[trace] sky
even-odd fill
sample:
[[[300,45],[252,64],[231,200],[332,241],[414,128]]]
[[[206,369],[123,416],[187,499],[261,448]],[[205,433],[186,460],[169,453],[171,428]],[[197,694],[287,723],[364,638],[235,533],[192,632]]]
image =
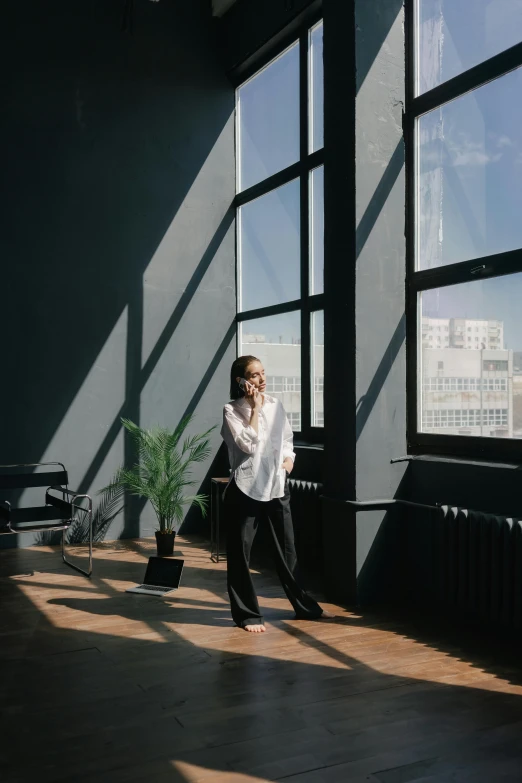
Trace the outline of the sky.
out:
[[[522,248],[522,69],[518,69],[421,117],[418,126],[417,264],[420,270]],[[522,0],[418,0],[420,25],[418,43],[418,88],[422,93],[522,40]],[[505,347],[520,351],[522,347],[522,320],[519,312],[522,299],[522,273],[445,288],[423,294],[422,314],[431,316],[493,319],[504,321]]]
[[[522,0],[417,0],[420,31],[418,44],[421,67],[418,74],[419,91],[423,92],[520,42],[522,25]],[[443,22],[443,33],[433,33],[442,18]],[[433,46],[434,38],[436,43],[441,44],[439,53]]]

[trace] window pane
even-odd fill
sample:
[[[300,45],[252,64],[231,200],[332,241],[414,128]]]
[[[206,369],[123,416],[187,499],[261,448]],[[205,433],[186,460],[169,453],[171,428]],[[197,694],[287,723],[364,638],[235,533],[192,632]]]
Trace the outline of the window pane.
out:
[[[310,65],[309,88],[310,92],[309,99],[309,151],[314,152],[324,146],[323,119],[324,112],[323,107],[323,24],[322,21],[310,31]]]
[[[522,26],[522,0],[418,0],[418,92],[422,93],[459,74],[496,54],[520,42]]]
[[[418,268],[426,269],[522,247],[522,223],[520,216],[522,193],[522,69],[518,69],[425,115],[418,120],[417,262]]]
[[[295,180],[241,207],[238,216],[238,239],[240,286],[240,310],[246,310],[283,303],[300,298],[300,206],[299,181]]]
[[[324,167],[322,166],[313,170],[310,175],[310,212],[311,216],[310,225],[310,282],[311,294],[316,294],[323,293],[324,289]]]
[[[489,437],[522,438],[522,326],[519,303],[522,299],[522,272],[517,274],[425,291],[420,296],[420,321],[419,428],[421,432]]]
[[[294,430],[301,430],[301,354],[300,311],[247,321],[240,323],[239,347],[241,355],[254,355],[263,363],[267,378],[267,393],[281,400]]]
[[[323,311],[317,311],[312,314],[312,421],[312,426],[320,427],[324,426],[324,398],[323,394],[324,384],[324,315]]]
[[[299,46],[297,42],[237,90],[238,165],[238,191],[244,190],[296,162],[299,156]]]

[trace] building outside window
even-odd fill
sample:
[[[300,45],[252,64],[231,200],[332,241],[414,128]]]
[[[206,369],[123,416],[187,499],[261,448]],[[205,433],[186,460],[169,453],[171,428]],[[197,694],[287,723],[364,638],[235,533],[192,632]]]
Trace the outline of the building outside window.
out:
[[[266,392],[272,394],[277,393],[281,393],[284,389],[284,382],[285,380],[283,376],[266,376]]]
[[[522,299],[522,225],[519,214],[522,201],[522,49],[522,3],[507,1],[500,15],[492,0],[475,0],[472,14],[467,0],[409,0],[409,81],[406,117],[408,225],[408,436],[411,448],[450,451],[475,449],[461,437],[476,438],[476,448],[482,451],[484,439],[490,439],[489,449],[518,448],[512,441],[522,438],[522,377],[513,360],[522,350],[522,322],[519,303]],[[442,342],[431,340],[429,333],[440,329],[445,335]]]
[[[291,426],[294,431],[300,431],[301,427],[300,414],[295,412],[288,412],[288,418]]]
[[[257,356],[265,366],[269,393],[282,400],[294,429],[309,439],[322,439],[323,413],[323,389],[318,387],[317,378],[323,378],[324,337],[323,318],[323,223],[323,105],[322,24],[321,20],[303,30],[298,39],[250,76],[236,91],[238,297],[238,352]]]

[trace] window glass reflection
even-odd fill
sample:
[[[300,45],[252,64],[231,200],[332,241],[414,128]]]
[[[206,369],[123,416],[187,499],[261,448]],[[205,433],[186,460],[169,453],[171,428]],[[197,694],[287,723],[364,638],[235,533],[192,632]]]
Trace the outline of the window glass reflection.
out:
[[[310,174],[310,285],[310,294],[319,294],[324,292],[324,167],[322,166],[313,170]]]
[[[309,68],[309,151],[314,152],[324,146],[324,135],[323,116],[324,112],[323,83],[324,79],[323,70],[323,25],[322,21],[310,30]]]
[[[238,178],[238,190],[241,191],[261,181],[296,162],[299,156],[299,44],[296,43],[238,89],[237,94]]]
[[[317,311],[312,314],[312,426],[320,427],[324,426],[324,315],[323,311]]]
[[[522,200],[522,69],[518,69],[421,117],[417,127],[418,152],[417,217],[417,267],[423,269],[445,265],[522,247],[522,222],[519,217]]]
[[[300,208],[299,181],[295,180],[241,207],[238,216],[239,225],[238,246],[240,277],[240,311],[248,310],[282,303],[298,299],[300,295]]]
[[[519,313],[519,305],[522,295],[522,272],[517,274],[425,291],[420,296],[419,348],[421,363],[418,394],[419,400],[419,430],[428,433],[522,439],[522,323]]]
[[[422,93],[461,73],[520,42],[522,38],[522,0],[418,0],[418,92]]]

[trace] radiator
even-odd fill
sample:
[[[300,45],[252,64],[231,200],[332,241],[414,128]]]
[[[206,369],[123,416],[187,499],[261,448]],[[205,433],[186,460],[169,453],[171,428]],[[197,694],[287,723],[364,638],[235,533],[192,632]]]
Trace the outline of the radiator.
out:
[[[323,484],[314,482],[294,479],[289,479],[289,485],[296,549],[300,566],[307,575],[320,575],[322,560],[322,545],[321,504],[320,498],[323,492]]]
[[[441,560],[442,593],[446,602],[463,612],[479,619],[501,624],[509,628],[520,629],[522,625],[522,520],[460,509],[446,507],[443,525]]]

